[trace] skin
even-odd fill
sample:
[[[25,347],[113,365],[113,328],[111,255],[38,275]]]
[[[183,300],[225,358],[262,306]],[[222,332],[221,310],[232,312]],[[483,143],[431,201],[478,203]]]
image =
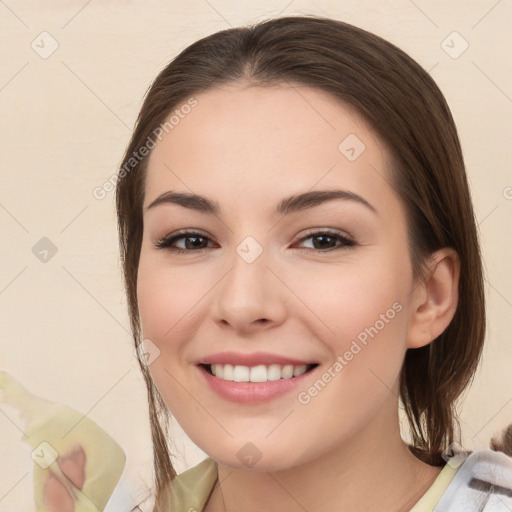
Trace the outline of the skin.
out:
[[[144,201],[144,230],[138,275],[138,300],[144,336],[157,346],[161,353],[149,369],[168,407],[193,442],[218,463],[220,481],[206,507],[206,511],[333,511],[342,502],[344,510],[410,510],[442,470],[426,465],[411,454],[400,437],[398,418],[398,378],[406,350],[428,344],[447,327],[456,309],[459,265],[457,255],[447,248],[435,253],[429,278],[415,283],[409,255],[405,209],[390,182],[390,153],[355,111],[325,92],[307,87],[276,86],[269,88],[232,84],[196,95],[198,106],[157,144],[149,160]],[[194,362],[200,357],[227,350],[246,352],[265,351],[317,362],[326,370],[364,328],[374,324],[397,300],[403,308],[308,405],[300,404],[294,391],[262,404],[237,404],[219,397],[205,384]],[[354,201],[336,199],[307,210],[274,217],[271,209],[286,196],[319,189],[344,189],[362,196],[379,214]],[[170,190],[201,195],[219,203],[221,215],[203,214],[170,202],[147,208],[159,195]],[[337,239],[323,246],[315,238],[299,241],[312,230],[330,228],[356,240],[358,244],[321,254],[317,248],[339,246]],[[181,238],[173,246],[190,252],[181,254],[154,246],[159,240],[185,228],[201,231],[204,237],[197,250],[193,240]],[[355,161],[349,161],[337,148],[348,134],[356,134],[367,148]],[[249,265],[235,250],[246,236],[255,237],[263,253]],[[236,454],[250,441],[262,456],[250,469]],[[306,389],[314,382],[312,378],[300,389]]]
[[[51,474],[48,479],[44,489],[46,507],[47,506],[48,512],[74,512],[74,502],[72,497],[68,492],[65,485],[57,475]],[[67,485],[71,484],[81,490],[85,482],[86,455],[82,447],[77,446],[74,450],[58,458],[57,462],[62,472],[69,481]]]
[[[401,438],[398,417],[398,378],[406,350],[429,344],[447,327],[456,309],[460,263],[455,252],[447,248],[434,253],[427,278],[414,281],[408,249],[406,214],[400,199],[390,185],[390,155],[384,145],[353,109],[322,91],[305,87],[276,86],[267,88],[235,84],[197,94],[198,106],[157,144],[150,157],[144,200],[144,231],[138,276],[138,300],[144,336],[161,351],[150,365],[151,374],[168,407],[192,440],[218,463],[219,480],[204,511],[331,511],[337,509],[375,511],[409,511],[435,480],[442,468],[429,466],[412,456]],[[314,378],[310,375],[298,391],[305,391],[347,351],[359,334],[385,315],[388,321],[308,404],[298,402],[295,390],[263,404],[237,404],[219,397],[206,386],[194,362],[201,357],[227,350],[249,353],[261,350],[320,363]],[[374,207],[378,214],[356,201],[335,199],[301,212],[271,216],[272,209],[282,198],[312,190],[344,189],[359,195]],[[207,215],[170,202],[147,208],[159,195],[170,190],[202,195],[220,204],[221,215]],[[201,231],[200,252],[192,239],[178,239],[173,246],[190,251],[182,254],[154,246],[160,239],[186,228]],[[355,134],[367,147],[357,159],[350,162],[337,148],[348,134]],[[52,479],[46,488],[51,511],[71,510],[62,488]],[[248,264],[235,250],[248,235],[256,239],[264,252],[253,262]],[[237,454],[250,441],[256,448],[261,458],[249,468]],[[346,246],[336,237],[323,241],[309,235],[327,228],[356,242]],[[81,476],[85,461],[75,454],[67,462],[71,470]],[[395,303],[402,307],[390,320],[387,312]]]

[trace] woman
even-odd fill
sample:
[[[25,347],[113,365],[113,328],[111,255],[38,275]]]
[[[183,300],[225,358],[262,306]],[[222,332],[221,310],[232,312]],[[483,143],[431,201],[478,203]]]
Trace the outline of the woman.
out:
[[[479,361],[486,330],[482,266],[474,214],[455,125],[443,96],[429,75],[400,49],[374,35],[336,20],[306,16],[281,18],[213,34],[189,46],[159,74],[147,94],[119,172],[117,202],[121,252],[132,327],[148,391],[156,478],[156,511],[355,510],[409,511],[444,510],[495,510],[509,498],[512,460],[504,453],[460,451],[455,402],[471,381]],[[172,466],[167,423],[171,413],[194,443],[210,457],[178,478]],[[410,443],[402,440],[398,412],[403,406],[410,428]]]
[[[169,409],[193,441],[215,461],[219,484],[213,487],[203,510],[333,510],[337,502],[348,509],[409,510],[439,476],[444,460],[441,453],[456,439],[455,402],[472,378],[481,354],[485,325],[481,262],[472,206],[455,126],[446,102],[429,75],[396,47],[369,33],[337,21],[312,17],[293,17],[267,21],[251,28],[221,31],[190,46],[161,72],[148,92],[119,174],[117,201],[122,253],[135,342],[144,340],[158,356],[150,365],[141,365],[149,391],[159,508],[168,508],[167,484],[175,477],[166,444],[165,417]],[[400,397],[410,424],[412,441],[408,447],[400,438],[396,398]],[[129,159],[151,141],[157,145],[133,167]]]

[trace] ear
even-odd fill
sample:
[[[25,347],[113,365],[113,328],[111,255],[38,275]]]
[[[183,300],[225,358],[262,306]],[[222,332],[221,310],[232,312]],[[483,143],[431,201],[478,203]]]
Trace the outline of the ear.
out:
[[[458,302],[458,286],[460,271],[460,260],[456,251],[450,248],[444,248],[433,253],[428,265],[429,271],[425,279],[420,280],[413,291],[411,315],[408,329],[407,348],[417,348],[427,345],[440,335],[449,325],[456,311]]]

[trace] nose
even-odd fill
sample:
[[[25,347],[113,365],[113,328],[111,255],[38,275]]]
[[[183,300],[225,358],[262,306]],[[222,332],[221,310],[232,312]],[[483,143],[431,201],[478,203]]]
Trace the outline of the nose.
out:
[[[286,288],[276,275],[280,273],[276,271],[277,265],[273,264],[271,256],[265,250],[253,261],[244,254],[243,247],[238,246],[238,253],[235,249],[229,259],[229,269],[213,291],[214,297],[211,310],[216,322],[224,328],[230,327],[241,334],[268,329],[276,326],[284,322],[286,315]]]

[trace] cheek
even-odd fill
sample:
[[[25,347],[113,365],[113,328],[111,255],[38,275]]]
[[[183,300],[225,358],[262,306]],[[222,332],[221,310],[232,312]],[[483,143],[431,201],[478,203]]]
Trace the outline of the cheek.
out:
[[[159,344],[168,339],[180,340],[177,334],[187,323],[188,314],[193,310],[193,306],[198,302],[201,296],[200,281],[192,272],[184,272],[183,269],[166,267],[153,258],[145,258],[142,253],[138,271],[137,293],[139,312],[144,337],[151,339]]]
[[[164,267],[152,258],[146,258],[141,254],[138,276],[137,289],[138,305],[143,339],[149,339],[158,349],[157,355],[148,367],[154,382],[167,405],[173,414],[177,413],[181,417],[182,405],[188,403],[187,394],[179,384],[186,381],[187,360],[185,356],[188,339],[193,335],[193,325],[199,323],[195,306],[204,292],[199,289],[200,280],[183,270]],[[187,280],[186,275],[191,277]]]
[[[190,380],[190,371],[192,359],[190,353],[190,341],[199,337],[197,332],[205,318],[205,305],[208,293],[216,283],[211,274],[207,276],[197,268],[186,268],[166,265],[150,254],[146,254],[143,249],[139,265],[137,288],[138,305],[143,339],[148,339],[158,348],[154,350],[158,356],[149,364],[149,370],[156,385],[172,413],[179,416],[185,404],[190,404],[190,397],[180,384]],[[197,390],[189,389],[190,393],[197,394]]]
[[[293,288],[297,295],[310,311],[309,315],[304,315],[303,319],[308,317],[318,325],[323,325],[331,343],[341,349],[345,346],[347,342],[358,337],[363,344],[365,339],[378,331],[379,334],[402,328],[405,315],[401,315],[408,289],[406,272],[394,267],[394,263],[385,261],[382,256],[362,263],[333,268],[327,266],[323,269],[319,267],[313,272],[305,271],[300,279],[296,279]]]
[[[175,302],[171,291],[159,277],[159,273],[154,271],[149,271],[146,265],[142,264],[139,268],[139,273],[137,287],[137,292],[139,312],[143,334],[144,338],[148,338],[159,345],[163,333],[170,329],[173,324],[173,317],[177,314]]]
[[[406,262],[393,262],[381,255],[371,262],[339,269],[329,275],[317,271],[315,279],[303,280],[298,291],[315,315],[310,313],[301,317],[310,319],[308,329],[316,333],[316,338],[326,347],[332,362],[329,375],[324,376],[326,381],[338,382],[330,387],[333,394],[336,388],[341,394],[350,389],[355,406],[359,400],[367,400],[378,385],[388,389],[393,388],[402,364],[406,348],[408,318],[407,307],[408,280]]]
[[[403,274],[391,272],[389,265],[377,268],[366,267],[359,272],[353,268],[341,279],[331,280],[331,288],[321,286],[312,310],[319,312],[321,322],[317,319],[311,321],[310,330],[316,325],[317,339],[327,347],[331,360],[313,383],[298,390],[297,401],[306,415],[312,431],[321,432],[334,443],[341,436],[354,434],[380,410],[384,401],[393,400],[398,392],[397,384],[406,349],[407,315],[406,303],[407,291],[405,280],[399,278]],[[303,294],[308,283],[303,283]]]

